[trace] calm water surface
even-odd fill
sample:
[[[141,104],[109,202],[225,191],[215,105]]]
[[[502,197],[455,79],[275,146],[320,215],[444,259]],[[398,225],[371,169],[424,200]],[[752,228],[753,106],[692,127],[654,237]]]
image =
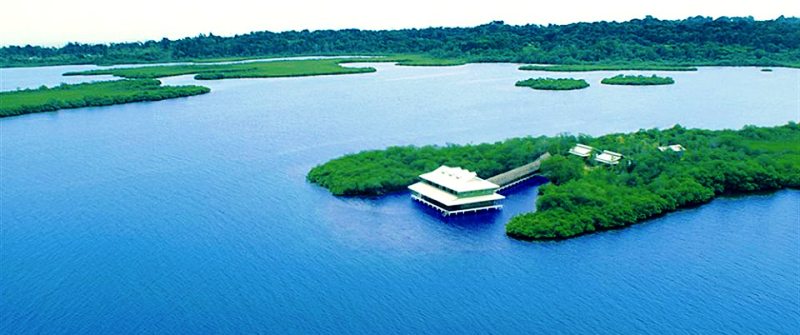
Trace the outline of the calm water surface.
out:
[[[631,228],[559,242],[529,243],[505,238],[503,225],[514,214],[534,210],[536,181],[511,191],[502,212],[445,221],[410,201],[406,193],[377,199],[338,199],[303,179],[310,167],[342,154],[391,145],[496,141],[512,136],[556,134],[562,132],[598,134],[680,124],[690,127],[738,128],[746,124],[775,125],[800,119],[800,71],[783,69],[764,74],[757,68],[706,68],[690,73],[669,73],[678,84],[660,87],[600,86],[599,80],[616,72],[566,74],[521,72],[512,64],[481,64],[441,68],[400,67],[377,63],[378,73],[306,78],[203,81],[213,92],[202,96],[165,101],[37,114],[0,119],[0,333],[90,334],[101,333],[669,333],[796,333],[800,326],[800,191],[783,191],[767,195],[719,199],[703,207],[677,212]],[[1,69],[2,90],[96,79],[89,77],[61,77],[59,73],[92,66]],[[540,75],[586,78],[593,86],[573,92],[545,92],[513,87],[514,81]],[[168,83],[193,83],[190,76],[164,79]]]

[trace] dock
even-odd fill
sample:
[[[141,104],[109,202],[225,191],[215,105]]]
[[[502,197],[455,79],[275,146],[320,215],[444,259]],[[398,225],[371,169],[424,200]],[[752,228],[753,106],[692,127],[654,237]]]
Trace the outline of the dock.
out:
[[[534,177],[539,170],[541,162],[551,157],[550,153],[544,153],[532,162],[486,179],[495,184],[500,186],[499,191],[509,188]]]

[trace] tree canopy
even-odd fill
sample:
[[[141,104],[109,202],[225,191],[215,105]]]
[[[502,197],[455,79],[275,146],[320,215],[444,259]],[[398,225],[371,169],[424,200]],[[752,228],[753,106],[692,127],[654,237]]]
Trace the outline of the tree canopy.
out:
[[[557,64],[635,62],[731,65],[780,65],[797,66],[800,62],[800,19],[780,17],[773,20],[756,21],[751,17],[728,18],[693,17],[681,20],[660,20],[649,16],[624,22],[599,22],[558,25],[510,25],[497,21],[475,27],[386,30],[363,30],[359,29],[273,32],[263,31],[228,37],[206,34],[174,40],[166,39],[155,41],[103,44],[69,43],[61,48],[32,46],[9,46],[0,48],[0,66],[16,66],[58,64],[100,64],[160,62],[215,58],[293,55],[390,54],[424,54],[442,58],[455,58],[478,62],[499,61]]]

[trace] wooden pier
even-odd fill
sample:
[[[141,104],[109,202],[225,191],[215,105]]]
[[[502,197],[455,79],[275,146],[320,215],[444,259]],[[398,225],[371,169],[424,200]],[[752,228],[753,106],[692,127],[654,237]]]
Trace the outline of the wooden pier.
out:
[[[489,181],[500,186],[499,191],[516,185],[534,177],[539,170],[541,162],[551,157],[550,153],[544,153],[532,162],[497,175],[487,179]]]

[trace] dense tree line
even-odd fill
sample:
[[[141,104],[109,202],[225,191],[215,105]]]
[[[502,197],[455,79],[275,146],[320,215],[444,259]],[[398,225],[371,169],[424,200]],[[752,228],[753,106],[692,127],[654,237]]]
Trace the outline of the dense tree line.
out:
[[[456,58],[471,61],[507,61],[556,64],[640,62],[735,65],[797,65],[800,61],[800,19],[781,17],[775,20],[757,21],[752,18],[694,17],[682,20],[661,20],[649,17],[622,22],[600,22],[559,25],[508,25],[500,21],[469,28],[437,28],[390,30],[333,30],[273,32],[264,31],[226,37],[209,34],[189,38],[128,43],[96,44],[71,43],[59,48],[32,46],[9,46],[0,48],[0,66],[15,66],[43,64],[103,64],[159,62],[209,58],[290,55],[369,54],[424,54],[442,58]]]

